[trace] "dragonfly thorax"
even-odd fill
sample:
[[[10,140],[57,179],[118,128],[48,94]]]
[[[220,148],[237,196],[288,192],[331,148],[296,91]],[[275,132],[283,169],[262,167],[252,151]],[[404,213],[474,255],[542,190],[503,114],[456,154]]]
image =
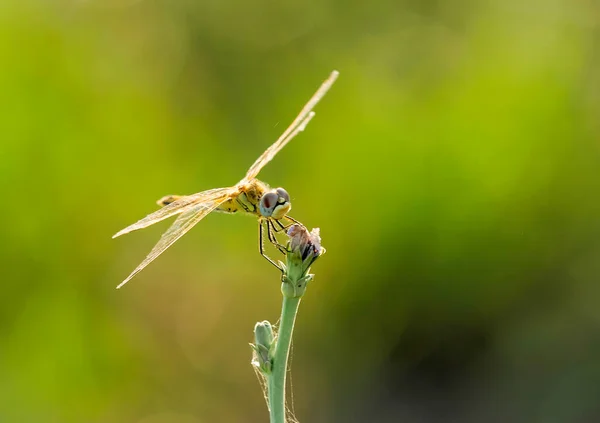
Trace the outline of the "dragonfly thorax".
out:
[[[239,213],[245,213],[254,215],[260,217],[265,217],[278,220],[283,218],[291,209],[290,199],[288,193],[282,188],[272,189],[266,184],[256,179],[239,185],[237,194],[219,206],[215,211],[234,214]]]

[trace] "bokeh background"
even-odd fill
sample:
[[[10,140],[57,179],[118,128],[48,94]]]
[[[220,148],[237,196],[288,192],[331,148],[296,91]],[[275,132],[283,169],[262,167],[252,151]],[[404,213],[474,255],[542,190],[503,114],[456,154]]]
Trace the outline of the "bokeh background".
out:
[[[600,9],[594,1],[551,0],[459,1],[324,1],[4,0],[0,3],[0,289],[0,422],[131,422],[144,423],[265,422],[269,417],[250,361],[253,324],[261,319],[277,320],[280,309],[278,273],[257,254],[257,224],[250,218],[212,214],[122,290],[113,289],[138,264],[168,226],[167,222],[113,241],[110,235],[156,209],[154,201],[166,194],[185,194],[236,183],[255,159],[276,138],[332,69],[340,70],[340,79],[318,107],[316,119],[261,173],[261,179],[291,192],[295,218],[320,229],[328,252],[313,268],[316,277],[301,306],[292,356],[293,409],[299,422],[600,422],[600,155]]]

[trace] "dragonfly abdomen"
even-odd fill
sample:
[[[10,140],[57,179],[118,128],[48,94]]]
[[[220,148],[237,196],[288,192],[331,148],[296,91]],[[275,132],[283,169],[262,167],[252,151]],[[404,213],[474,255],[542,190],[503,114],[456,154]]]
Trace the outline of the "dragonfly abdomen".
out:
[[[182,196],[178,195],[167,195],[156,201],[158,205],[163,207],[168,205],[182,198]]]

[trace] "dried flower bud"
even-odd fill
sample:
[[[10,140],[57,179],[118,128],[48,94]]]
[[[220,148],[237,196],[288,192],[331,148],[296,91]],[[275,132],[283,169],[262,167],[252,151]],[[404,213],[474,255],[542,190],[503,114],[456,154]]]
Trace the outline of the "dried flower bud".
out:
[[[314,276],[309,273],[310,267],[319,256],[325,253],[325,249],[321,245],[320,231],[318,227],[309,232],[303,225],[295,224],[289,228],[287,235],[289,236],[287,262],[284,268],[282,291],[285,296],[292,297],[300,297],[305,293],[306,285]]]
[[[289,249],[295,254],[299,255],[303,261],[312,259],[312,261],[309,265],[319,256],[325,252],[321,245],[320,230],[319,228],[315,228],[309,233],[306,228],[299,224],[295,224],[289,228],[287,233],[290,238]]]

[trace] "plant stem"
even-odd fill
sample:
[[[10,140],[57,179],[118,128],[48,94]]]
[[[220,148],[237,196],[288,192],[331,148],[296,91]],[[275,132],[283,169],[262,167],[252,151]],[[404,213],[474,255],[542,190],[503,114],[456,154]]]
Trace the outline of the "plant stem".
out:
[[[275,337],[272,325],[267,321],[258,322],[255,326],[254,331],[253,358],[252,363],[260,372],[265,379],[267,387],[267,398],[270,415],[270,423],[286,423],[286,410],[285,401],[286,379],[288,360],[295,321],[300,301],[306,290],[308,283],[313,280],[314,275],[309,273],[310,267],[319,256],[325,253],[325,249],[321,245],[321,240],[318,227],[309,232],[302,224],[295,224],[290,227],[287,232],[289,239],[287,246],[286,263],[280,263],[279,267],[282,272],[281,279],[281,292],[283,296],[282,309],[278,333]]]
[[[273,367],[272,372],[267,376],[268,397],[270,413],[270,423],[285,423],[285,415],[286,411],[285,402],[285,396],[287,365],[292,336],[297,312],[301,297],[289,297],[283,296],[282,311],[277,339],[275,352],[273,358]]]

